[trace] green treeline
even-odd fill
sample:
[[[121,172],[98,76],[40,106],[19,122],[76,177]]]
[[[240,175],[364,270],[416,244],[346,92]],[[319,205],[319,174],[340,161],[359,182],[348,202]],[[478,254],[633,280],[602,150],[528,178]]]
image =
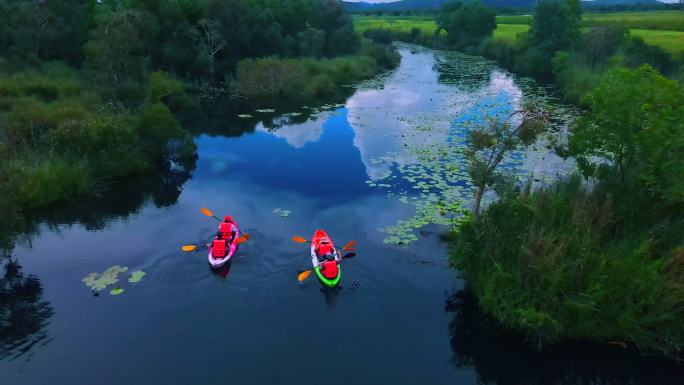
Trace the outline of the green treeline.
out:
[[[493,125],[500,130],[481,128],[468,131],[469,172],[478,186],[476,203],[491,184],[499,198],[480,213],[477,202],[472,216],[466,216],[454,232],[450,264],[460,270],[484,312],[506,327],[524,333],[536,347],[566,339],[628,342],[640,350],[678,357],[684,342],[684,204],[684,88],[679,81],[663,76],[677,77],[677,65],[682,65],[661,49],[645,44],[618,25],[581,29],[581,11],[578,0],[538,0],[529,33],[519,36],[515,45],[491,41],[494,15],[478,3],[454,4],[441,15],[438,25],[447,31],[447,44],[453,48],[495,57],[520,72],[554,76],[567,99],[578,102],[584,111],[569,129],[567,145],[557,148],[559,155],[577,160],[577,174],[536,190],[519,184],[497,168],[497,162],[484,164],[478,159],[501,159],[505,152],[530,143],[525,138],[531,132],[524,120],[517,127],[509,122]],[[472,26],[474,12],[483,20]]]
[[[0,109],[0,195],[13,198],[3,202],[7,207],[40,207],[102,190],[109,181],[173,166],[194,167],[194,144],[192,138],[180,125],[174,116],[179,110],[202,102],[204,98],[224,95],[254,98],[309,98],[333,94],[342,86],[371,76],[398,63],[398,54],[390,47],[363,39],[354,32],[351,18],[336,0],[103,0],[0,0]]]
[[[684,54],[674,57],[663,48],[646,44],[641,37],[630,36],[628,27],[619,23],[598,25],[583,28],[581,4],[579,0],[538,0],[534,8],[529,32],[520,33],[514,41],[494,40],[491,35],[496,28],[494,10],[478,3],[446,3],[438,20],[438,26],[447,32],[446,47],[492,58],[519,73],[528,74],[548,79],[554,79],[566,101],[580,104],[582,96],[590,90],[607,70],[621,67],[636,68],[644,64],[649,64],[667,76],[681,78],[684,74]],[[459,21],[468,19],[468,24]]]

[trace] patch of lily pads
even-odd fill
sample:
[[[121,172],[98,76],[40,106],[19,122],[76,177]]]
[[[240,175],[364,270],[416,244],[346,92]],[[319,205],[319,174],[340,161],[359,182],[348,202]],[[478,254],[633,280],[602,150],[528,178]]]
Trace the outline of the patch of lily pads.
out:
[[[119,275],[128,271],[128,267],[124,266],[115,265],[110,267],[101,273],[91,273],[81,281],[96,294],[110,286],[114,285],[119,282]],[[133,271],[128,279],[128,283],[137,283],[147,274],[142,271]],[[124,292],[124,289],[117,287],[110,290],[110,295],[118,295]]]
[[[388,175],[366,181],[367,186],[386,190],[388,197],[396,199],[401,203],[413,206],[415,210],[410,218],[397,220],[395,225],[381,229],[386,235],[384,242],[399,245],[406,245],[418,240],[417,230],[429,224],[456,226],[467,217],[473,197],[474,188],[467,170],[467,161],[463,151],[465,147],[465,134],[469,128],[483,123],[485,118],[507,116],[521,100],[516,100],[517,96],[498,89],[488,88],[493,71],[501,71],[493,63],[483,59],[451,52],[435,54],[440,83],[457,85],[459,92],[474,92],[480,95],[474,104],[464,107],[458,104],[463,102],[455,96],[453,106],[395,117],[398,127],[406,127],[394,135],[404,144],[400,154],[390,154],[370,160],[371,165],[388,165]],[[521,178],[533,171],[531,164],[544,164],[551,151],[549,147],[559,137],[576,115],[575,110],[560,105],[547,91],[532,80],[502,73],[513,80],[524,96],[524,102],[532,102],[549,113],[552,126],[551,134],[543,138],[528,150],[510,155],[501,165]],[[368,89],[381,88],[386,85],[387,78],[379,77],[360,84],[357,88]],[[460,111],[454,120],[454,109]],[[392,81],[403,81],[396,78]]]

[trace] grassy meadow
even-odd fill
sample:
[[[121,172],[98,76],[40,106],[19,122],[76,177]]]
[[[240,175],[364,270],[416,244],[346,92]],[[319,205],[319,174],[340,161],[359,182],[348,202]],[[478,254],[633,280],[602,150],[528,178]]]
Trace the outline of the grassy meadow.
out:
[[[684,51],[684,12],[678,11],[650,11],[648,12],[624,12],[589,14],[584,14],[584,23],[586,27],[598,25],[620,24],[630,29],[632,34],[643,38],[646,43],[659,46],[674,54]],[[419,28],[423,35],[432,35],[438,26],[432,16],[362,16],[356,15],[354,19],[355,29],[361,33],[369,29],[378,28],[388,29],[394,32],[409,33],[412,28]],[[494,33],[494,39],[513,43],[517,34],[527,31],[531,22],[531,15],[499,15],[497,19],[497,28]]]
[[[396,33],[410,33],[412,28],[417,28],[421,30],[422,34],[427,35],[433,35],[437,27],[434,17],[430,16],[364,16],[354,15],[354,26],[356,31],[362,33],[368,30],[377,28],[388,29]]]

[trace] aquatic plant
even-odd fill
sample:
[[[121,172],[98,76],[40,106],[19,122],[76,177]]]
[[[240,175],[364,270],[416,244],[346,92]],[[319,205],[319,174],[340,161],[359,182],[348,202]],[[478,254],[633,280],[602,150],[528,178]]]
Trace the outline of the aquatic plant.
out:
[[[89,287],[95,291],[100,291],[104,289],[108,286],[116,283],[119,281],[118,276],[122,273],[127,271],[129,267],[114,265],[105,270],[103,273],[91,273],[86,277],[81,280]]]
[[[139,282],[146,274],[145,272],[141,271],[135,271],[131,273],[131,277],[128,280],[128,282],[133,283]]]
[[[110,291],[110,295],[119,295],[124,292],[124,289],[120,288],[115,288]]]

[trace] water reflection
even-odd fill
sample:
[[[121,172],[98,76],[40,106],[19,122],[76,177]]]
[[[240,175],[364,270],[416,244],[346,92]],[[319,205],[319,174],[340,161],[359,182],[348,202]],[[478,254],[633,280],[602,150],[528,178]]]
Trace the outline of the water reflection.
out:
[[[521,384],[535,385],[570,384],[681,384],[684,373],[684,367],[673,362],[658,358],[644,357],[635,352],[604,344],[581,342],[569,342],[539,351],[526,344],[523,337],[501,329],[489,318],[482,314],[472,293],[461,290],[453,293],[446,299],[445,310],[454,315],[449,325],[454,364],[460,368],[473,368],[477,373],[478,383],[506,385]]]
[[[60,226],[66,225],[79,224],[88,230],[98,230],[106,228],[108,223],[114,219],[128,216],[138,211],[146,202],[150,201],[157,207],[167,207],[176,203],[182,191],[183,184],[191,178],[191,174],[195,167],[195,161],[183,165],[169,164],[164,167],[158,168],[156,172],[119,182],[111,183],[101,193],[94,196],[81,197],[71,202],[51,208],[18,212],[15,207],[0,205],[0,214],[4,219],[0,224],[0,250],[12,250],[16,241],[23,241],[30,244],[32,237],[38,234],[42,225],[53,231],[59,231]]]
[[[25,275],[21,270],[22,268],[17,261],[8,257],[0,259],[0,264],[5,272],[0,281],[0,360],[7,359],[14,359],[26,353],[35,345],[45,340],[48,336],[45,328],[54,312],[49,302],[42,299],[43,289],[38,277],[31,275]]]
[[[450,52],[439,52],[400,46],[402,66],[383,81],[381,85],[372,83],[359,89],[348,101],[349,121],[355,133],[354,145],[359,149],[369,177],[376,180],[386,176],[393,164],[404,165],[416,162],[416,149],[427,148],[446,142],[457,131],[463,131],[467,123],[480,122],[486,116],[508,113],[520,107],[523,93],[512,76],[498,69],[483,59]]]

